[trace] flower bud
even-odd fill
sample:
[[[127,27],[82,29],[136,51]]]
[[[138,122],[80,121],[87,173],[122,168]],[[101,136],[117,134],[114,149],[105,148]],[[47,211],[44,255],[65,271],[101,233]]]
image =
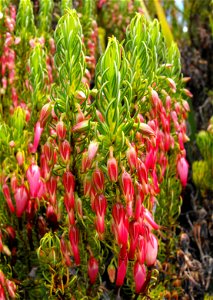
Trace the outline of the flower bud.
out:
[[[15,293],[16,291],[16,287],[15,283],[7,279],[6,280],[6,288],[8,293],[10,297],[14,299],[16,297]]]
[[[65,140],[60,144],[59,149],[59,151],[62,159],[65,164],[67,164],[70,158],[71,150],[71,148],[69,142],[66,140]]]
[[[41,127],[42,128],[44,128],[48,119],[50,115],[52,110],[52,106],[51,103],[48,103],[44,105],[41,110],[39,119]]]
[[[4,195],[9,209],[11,213],[14,213],[15,209],[13,204],[12,201],[9,188],[7,184],[5,182],[2,187],[2,191]]]
[[[97,169],[93,172],[92,176],[92,180],[95,188],[97,192],[101,193],[102,191],[103,193],[104,187],[104,174],[99,168],[95,168]]]
[[[27,170],[26,174],[27,178],[30,188],[30,196],[34,198],[39,197],[37,198],[41,198],[45,192],[45,188],[44,183],[41,181],[40,176],[41,178],[40,168],[35,164],[31,164]]]
[[[24,212],[26,209],[29,198],[29,195],[27,190],[25,186],[23,185],[22,185],[16,189],[14,196],[16,204],[16,213],[17,217],[21,217]]]
[[[142,264],[138,261],[137,260],[134,266],[134,276],[135,286],[135,290],[136,294],[139,294],[146,279],[146,269],[144,264]]]
[[[57,136],[60,138],[58,139],[64,140],[66,136],[66,127],[64,122],[63,121],[59,121],[56,125],[56,130]]]
[[[122,253],[122,255],[121,256],[121,252],[126,252],[121,248],[119,255],[118,266],[117,271],[116,284],[117,286],[121,286],[123,285],[126,274],[127,268],[128,259],[127,257],[127,253]]]
[[[169,78],[167,78],[167,81],[171,89],[175,94],[176,91],[176,85],[173,79]]]
[[[128,257],[131,261],[132,260],[134,259],[135,251],[137,246],[139,233],[139,223],[135,221],[131,221],[129,225],[130,242],[130,247],[128,255]]]
[[[147,250],[146,251],[147,246],[146,241],[144,237],[145,236],[140,235],[138,236],[137,251],[137,260],[141,263],[139,264],[143,264],[145,261],[146,252]],[[141,229],[140,230],[140,234],[143,233]],[[146,231],[145,234],[146,236]]]
[[[90,283],[93,284],[95,283],[98,273],[98,267],[99,269],[98,262],[93,256],[91,256],[88,262],[88,274],[90,279]]]
[[[46,183],[46,187],[50,197],[50,203],[53,205],[55,205],[56,201],[56,195],[57,185],[57,181],[55,177],[53,176],[51,176],[49,180]]]
[[[58,222],[58,217],[54,207],[52,205],[48,205],[46,211],[46,216],[48,221],[51,225],[52,226],[54,227],[57,226]]]
[[[132,171],[137,168],[137,155],[136,151],[134,147],[130,146],[131,147],[127,150],[126,154],[127,158],[131,171]]]
[[[113,206],[112,214],[113,216],[113,231],[115,235],[118,245],[127,245],[128,240],[128,236],[129,232],[128,231],[129,225],[127,216],[124,208],[122,204],[118,203]]]
[[[79,265],[80,263],[80,258],[78,245],[79,243],[79,230],[75,227],[77,226],[72,226],[70,229],[69,234],[69,238],[71,246],[75,260],[76,265]]]
[[[90,143],[88,149],[88,157],[89,161],[92,161],[96,155],[97,154],[98,146],[99,146],[97,142],[93,141],[91,142]]]
[[[150,232],[149,237],[147,243],[146,255],[145,259],[147,266],[152,266],[155,262],[157,257],[158,249],[158,242],[155,236],[151,233]]]
[[[143,179],[146,184],[148,181],[148,175],[146,166],[142,161],[138,159],[138,166],[137,171],[138,179],[141,184],[143,183]]]
[[[128,174],[124,169],[124,172],[122,174],[122,187],[125,198],[127,202],[131,201],[133,200],[134,192],[134,188],[130,174]]]
[[[67,212],[69,212],[73,207],[74,209],[75,203],[75,201],[74,192],[70,192],[69,194],[65,194],[64,197],[64,202]]]
[[[32,149],[30,149],[31,154],[32,153],[35,153],[37,151],[37,147],[38,147],[42,132],[43,132],[43,128],[41,126],[40,122],[37,122],[35,126],[34,133],[34,140]]]
[[[179,176],[182,186],[185,187],[187,183],[188,174],[188,170],[189,166],[187,161],[186,161],[185,157],[182,157],[178,159],[177,166],[177,172]]]
[[[89,121],[87,120],[83,120],[85,121],[82,121],[78,123],[74,126],[73,125],[72,132],[82,132],[86,131],[89,125]]]
[[[75,188],[75,180],[73,175],[70,171],[66,171],[63,175],[63,178],[62,179],[65,190],[67,194],[73,193]]]
[[[88,197],[90,195],[90,191],[92,186],[92,178],[88,175],[86,175],[83,182],[84,190],[84,196]]]
[[[19,166],[22,166],[24,162],[24,152],[22,151],[18,151],[16,155],[16,158]]]
[[[50,142],[46,142],[43,147],[43,152],[49,165],[51,165],[53,161],[54,150],[51,143]]]
[[[113,264],[112,263],[108,266],[107,270],[107,274],[108,272],[109,279],[111,283],[114,283],[116,274],[116,270]]]

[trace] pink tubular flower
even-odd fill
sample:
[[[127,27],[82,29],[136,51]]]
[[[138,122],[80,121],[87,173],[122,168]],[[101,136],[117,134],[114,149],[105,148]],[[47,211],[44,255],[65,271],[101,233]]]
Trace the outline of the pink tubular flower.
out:
[[[146,253],[145,261],[146,261],[147,266],[152,266],[155,262],[157,257],[158,249],[158,242],[155,236],[151,233],[150,233],[148,237]]]
[[[117,275],[116,280],[116,284],[117,286],[121,286],[123,285],[127,270],[128,259],[126,249],[126,247],[122,247],[119,254],[118,262]]]
[[[104,215],[106,214],[107,202],[107,201],[104,195],[102,193],[101,195],[97,195],[95,198],[94,206],[96,214],[99,215]]]
[[[45,191],[45,187],[43,182],[41,181],[40,176],[41,178],[40,168],[35,164],[31,164],[28,169],[26,173],[26,174],[30,189],[30,196],[34,198],[39,197],[37,198],[41,198],[43,195]]]
[[[72,226],[70,229],[69,234],[69,238],[71,246],[75,260],[76,265],[79,265],[80,263],[80,257],[78,245],[79,243],[79,232],[77,228],[75,227],[77,226]]]
[[[137,168],[137,154],[135,148],[130,145],[130,147],[127,151],[126,154],[127,158],[131,171],[132,171]]]
[[[147,249],[147,244],[145,238],[141,235],[138,236],[137,251],[137,258],[141,265],[142,264],[146,261],[145,260]]]
[[[160,101],[158,94],[155,90],[152,90],[151,93],[151,99],[154,106],[155,107],[157,108],[158,107],[159,99]]]
[[[49,164],[51,165],[53,161],[54,151],[54,150],[51,143],[47,141],[44,145],[43,148],[43,152],[45,156],[48,163]]]
[[[90,279],[90,283],[93,284],[95,283],[98,273],[99,266],[98,265],[98,261],[92,256],[91,256],[88,262],[88,274]]]
[[[147,222],[148,228],[149,226],[151,230],[157,230],[159,229],[159,225],[155,222],[151,213],[142,205],[142,216],[144,217],[146,224]]]
[[[78,123],[74,126],[73,125],[72,132],[83,132],[87,129],[89,125],[89,121],[87,120],[83,120],[85,121],[82,121]]]
[[[64,187],[67,194],[73,193],[75,188],[75,180],[73,175],[70,171],[66,171],[63,175],[63,179],[62,177]]]
[[[137,183],[137,186],[135,198],[135,209],[134,214],[135,220],[138,220],[139,216],[140,218],[141,210],[141,204],[143,203],[144,199],[144,195],[143,193],[141,184]]]
[[[144,264],[142,264],[138,261],[136,261],[134,268],[134,276],[135,286],[135,290],[136,294],[139,294],[146,279],[146,269]]]
[[[56,195],[57,185],[57,181],[55,177],[53,176],[51,176],[49,180],[49,181],[46,182],[46,187],[50,197],[50,202],[53,206],[56,202]]]
[[[108,172],[109,177],[112,182],[116,182],[118,179],[118,167],[116,159],[114,157],[110,157],[107,162],[107,166]]]
[[[51,223],[51,225],[56,225],[58,221],[58,217],[54,207],[52,205],[48,205],[46,211],[46,216],[49,223]]]
[[[84,190],[84,196],[88,197],[90,194],[91,189],[92,185],[92,180],[90,176],[86,175],[83,182]]]
[[[0,299],[2,300],[6,300],[6,297],[3,286],[0,284]]]
[[[124,170],[123,174],[122,175],[122,187],[125,198],[127,202],[132,201],[133,201],[134,193],[134,188],[130,174],[129,174]]]
[[[64,140],[66,136],[66,127],[64,122],[63,121],[59,121],[56,125],[56,130],[57,136],[60,138],[58,139]]]
[[[13,174],[11,178],[11,187],[13,192],[13,194],[18,186],[18,182],[17,178],[15,174]]]
[[[113,226],[112,224],[113,231],[115,235],[118,245],[127,245],[128,240],[128,236],[129,232],[128,231],[129,225],[128,220],[124,207],[119,203],[118,203],[113,206],[112,214],[113,216]]]
[[[70,192],[69,194],[65,194],[64,197],[64,202],[67,212],[69,212],[73,207],[74,209],[75,203],[75,201],[74,192]]]
[[[34,131],[34,139],[33,146],[30,150],[31,153],[35,153],[37,151],[37,147],[38,147],[42,132],[43,132],[43,127],[42,129],[40,124],[39,120],[36,124]]]
[[[143,183],[143,180],[146,184],[148,181],[148,175],[146,165],[140,160],[138,160],[138,166],[137,171],[138,179],[141,184]]]
[[[48,103],[44,105],[41,110],[39,120],[42,128],[44,128],[49,117],[51,113],[52,109],[51,103]]]
[[[41,174],[42,177],[47,180],[49,179],[51,173],[51,169],[49,165],[48,164],[47,160],[44,154],[41,154],[40,158]]]
[[[111,146],[110,151],[110,156],[107,162],[107,168],[109,177],[112,182],[116,182],[118,179],[118,165],[116,160],[113,156],[113,149]]]
[[[135,251],[137,246],[139,233],[139,223],[135,221],[131,221],[133,222],[130,222],[129,226],[130,242],[130,247],[128,255],[128,257],[131,261],[132,260],[134,259]]]
[[[92,177],[93,183],[95,188],[99,193],[103,192],[104,188],[104,174],[99,168],[95,168],[97,169],[93,172]]]
[[[9,209],[11,213],[14,213],[15,209],[13,204],[12,201],[9,188],[7,184],[5,182],[2,187],[2,190],[4,195]]]
[[[7,279],[6,280],[6,288],[10,297],[14,299],[15,299],[16,295],[15,294],[16,290],[16,286],[15,283]]]
[[[177,172],[179,176],[182,186],[185,187],[187,183],[188,174],[188,170],[189,166],[187,160],[186,162],[185,156],[184,158],[183,156],[179,158],[177,164]]]
[[[96,195],[94,203],[94,209],[96,213],[97,216],[96,221],[96,227],[97,231],[101,236],[104,232],[105,228],[104,219],[106,212],[107,202],[105,196],[101,194],[102,195]]]
[[[60,144],[59,149],[59,151],[62,159],[65,164],[67,164],[70,158],[71,150],[71,148],[69,142],[66,140],[65,140]]]
[[[98,150],[98,146],[99,146],[97,142],[93,141],[91,142],[90,143],[88,149],[88,159],[91,163],[92,161],[96,155]]]
[[[173,79],[169,78],[167,78],[168,83],[171,89],[175,94],[176,91],[176,85]]]
[[[28,192],[25,186],[23,185],[22,185],[16,189],[14,196],[16,204],[16,213],[17,217],[21,217],[25,210],[26,209],[29,198]]]

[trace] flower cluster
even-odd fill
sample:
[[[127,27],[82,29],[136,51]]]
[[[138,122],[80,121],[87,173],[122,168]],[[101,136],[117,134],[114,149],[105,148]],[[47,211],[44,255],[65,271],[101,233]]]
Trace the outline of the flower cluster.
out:
[[[166,48],[157,20],[149,23],[140,13],[135,16],[128,27],[125,41],[122,46],[115,37],[109,39],[107,47],[96,64],[98,28],[89,7],[85,7],[86,15],[79,18],[76,11],[68,9],[58,22],[53,37],[50,21],[54,1],[41,1],[37,28],[34,23],[32,4],[27,0],[20,0],[15,32],[15,7],[5,10],[7,32],[3,33],[1,64],[3,88],[6,92],[8,77],[12,88],[6,94],[7,107],[14,106],[9,113],[10,123],[2,117],[0,139],[0,150],[3,167],[0,176],[3,199],[0,208],[1,225],[0,232],[0,254],[11,267],[11,278],[16,277],[21,294],[27,284],[36,286],[38,280],[47,295],[80,299],[88,294],[93,299],[102,292],[102,277],[106,268],[109,281],[120,288],[127,282],[133,293],[143,294],[147,292],[159,249],[159,225],[154,213],[158,210],[158,198],[170,177],[185,186],[187,181],[188,167],[184,143],[188,140],[185,121],[189,110],[188,102],[183,98],[190,93],[185,89],[180,70],[177,47]],[[0,272],[0,298],[5,300],[7,292],[13,299],[17,291],[14,284]],[[29,262],[25,262],[24,253],[31,253]],[[16,85],[19,92],[15,98],[14,93]],[[105,5],[105,1],[98,1],[100,7]],[[19,81],[14,79],[16,69]],[[132,12],[131,1],[127,9]]]

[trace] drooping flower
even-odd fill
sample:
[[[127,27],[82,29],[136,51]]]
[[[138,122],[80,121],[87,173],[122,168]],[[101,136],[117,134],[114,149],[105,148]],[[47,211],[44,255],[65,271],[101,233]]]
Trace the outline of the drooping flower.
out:
[[[116,280],[116,284],[117,286],[121,286],[123,285],[127,270],[128,259],[127,255],[126,246],[123,246],[120,251],[118,261],[117,275]]]
[[[29,198],[29,195],[27,189],[24,185],[22,185],[16,189],[14,196],[16,204],[16,213],[17,217],[21,217],[25,210],[26,209]]]
[[[148,237],[146,248],[146,255],[145,259],[147,266],[152,266],[155,262],[157,257],[158,249],[158,242],[155,236],[151,233],[150,233]]]
[[[144,283],[146,279],[146,269],[144,264],[142,264],[138,261],[137,260],[134,266],[134,276],[135,286],[135,290],[136,294],[139,294]]]
[[[188,174],[188,170],[189,166],[187,160],[186,162],[185,156],[184,158],[183,156],[179,158],[177,164],[177,170],[181,183],[183,186],[184,187],[186,186],[187,182]]]
[[[44,129],[41,126],[40,122],[38,121],[35,126],[34,133],[34,141],[32,147],[30,147],[30,151],[31,153],[35,153],[37,150],[41,136],[42,133]]]

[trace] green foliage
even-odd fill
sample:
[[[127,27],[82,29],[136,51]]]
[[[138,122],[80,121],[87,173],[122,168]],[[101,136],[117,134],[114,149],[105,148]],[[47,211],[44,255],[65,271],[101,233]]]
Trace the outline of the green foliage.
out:
[[[39,23],[38,30],[40,34],[42,34],[46,35],[52,28],[51,29],[52,19],[53,7],[54,3],[53,0],[40,0],[39,4],[40,8],[39,15]]]
[[[96,77],[96,86],[99,91],[96,98],[96,103],[97,107],[103,115],[106,122],[102,123],[100,121],[99,125],[98,130],[105,135],[109,139],[109,143],[116,141],[117,137],[123,135],[122,131],[127,133],[131,128],[133,124],[131,125],[129,109],[131,102],[131,88],[130,84],[131,80],[131,72],[127,62],[123,48],[119,44],[115,38],[109,39],[107,48],[105,52],[99,61],[97,66]],[[124,120],[129,123],[128,128],[123,126]]]
[[[211,130],[211,124],[208,131],[200,131],[197,136],[196,141],[201,154],[203,158],[203,160],[193,162],[192,168],[193,174],[193,179],[197,187],[198,186],[202,191],[209,190],[213,190],[213,162],[212,158],[213,148],[213,133]]]
[[[44,95],[44,91],[46,75],[46,57],[45,53],[40,44],[37,44],[31,51],[29,59],[30,75],[30,81],[32,88],[32,94],[31,98],[32,104],[32,109],[36,109],[37,104],[39,108],[41,108]]]
[[[16,35],[21,37],[21,41],[24,43],[25,42],[31,37],[35,35],[36,29],[34,22],[34,17],[32,4],[30,0],[20,0],[17,14],[16,23]]]
[[[75,93],[80,87],[82,77],[83,77],[85,65],[84,62],[84,55],[81,38],[82,34],[82,29],[76,11],[67,9],[67,13],[61,18],[57,26],[55,33],[56,46],[55,63],[58,68],[59,76],[60,87],[55,89],[55,96],[57,100],[55,107],[55,111],[65,112],[69,117],[70,113],[70,108],[75,109],[73,100]]]

